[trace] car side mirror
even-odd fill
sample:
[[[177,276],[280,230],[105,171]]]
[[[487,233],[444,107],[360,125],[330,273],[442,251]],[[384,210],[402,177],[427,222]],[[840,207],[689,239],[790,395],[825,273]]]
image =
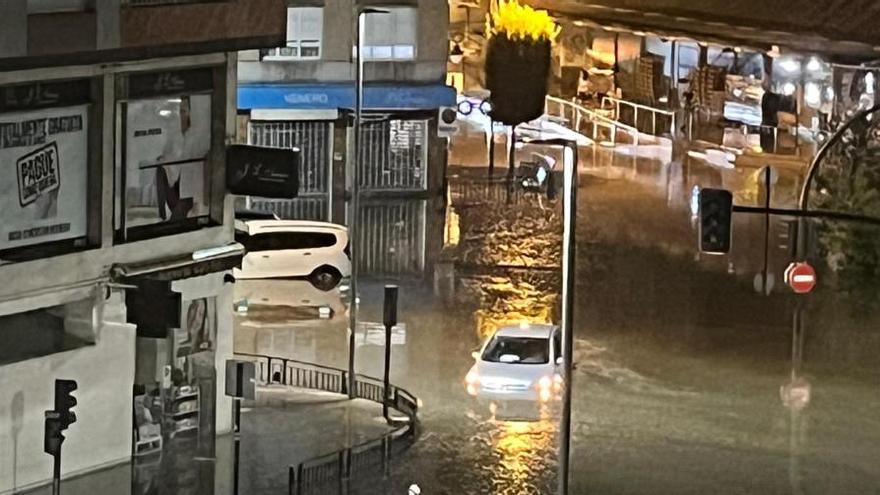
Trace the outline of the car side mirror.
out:
[[[557,365],[563,365],[564,361],[564,358],[562,357],[557,357],[556,362]]]
[[[473,351],[471,354],[471,355],[475,360],[479,360],[480,358],[480,352],[478,351]]]

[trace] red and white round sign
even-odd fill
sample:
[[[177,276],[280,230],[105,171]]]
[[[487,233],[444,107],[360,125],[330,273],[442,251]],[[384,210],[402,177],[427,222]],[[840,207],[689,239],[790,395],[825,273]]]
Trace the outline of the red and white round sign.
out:
[[[817,280],[816,273],[813,267],[806,262],[794,262],[789,265],[785,272],[785,281],[795,293],[804,294],[811,292],[815,287]]]

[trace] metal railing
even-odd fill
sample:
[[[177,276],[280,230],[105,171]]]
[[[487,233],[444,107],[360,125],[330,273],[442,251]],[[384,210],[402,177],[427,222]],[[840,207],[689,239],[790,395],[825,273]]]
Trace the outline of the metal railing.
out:
[[[416,441],[415,428],[400,427],[379,438],[361,443],[346,449],[309,460],[288,468],[288,495],[326,494],[333,493],[343,494],[348,492],[350,481],[356,478],[369,477],[378,483],[387,478],[390,472],[390,461],[402,453]]]
[[[458,207],[479,206],[487,204],[518,204],[523,195],[523,190],[519,187],[514,187],[510,180],[505,177],[491,178],[461,177],[457,175],[453,175],[448,178],[449,196],[452,204]]]
[[[609,96],[602,97],[601,107],[605,108],[610,104],[614,109],[613,119],[618,122],[622,122],[621,107],[632,109],[633,117],[633,127],[639,130],[639,116],[641,111],[643,115],[649,115],[652,123],[650,135],[658,136],[658,115],[663,119],[668,120],[669,124],[667,129],[669,133],[674,135],[676,127],[676,116],[675,112],[671,110],[661,109]],[[641,131],[646,133],[648,131]]]
[[[597,141],[600,127],[608,129],[611,142],[616,143],[618,130],[623,131],[630,136],[637,147],[639,143],[639,133],[638,129],[601,114],[599,111],[585,107],[574,102],[565,100],[548,95],[545,100],[545,114],[552,117],[560,117],[569,123],[568,127],[575,131],[580,133],[582,124],[586,122],[592,125],[592,141]]]
[[[383,436],[345,449],[302,462],[288,468],[288,493],[299,495],[311,493],[322,494],[347,490],[349,480],[358,475],[374,473],[377,466],[381,466],[383,476],[387,476],[390,459],[407,448],[417,439],[419,400],[405,389],[392,385],[386,390],[382,380],[361,374],[355,374],[355,397],[386,405],[403,416],[394,420],[396,428]],[[348,392],[348,372],[344,370],[282,357],[244,353],[235,353],[236,357],[255,362],[257,382],[261,384],[278,384],[293,387],[324,391],[344,395]]]

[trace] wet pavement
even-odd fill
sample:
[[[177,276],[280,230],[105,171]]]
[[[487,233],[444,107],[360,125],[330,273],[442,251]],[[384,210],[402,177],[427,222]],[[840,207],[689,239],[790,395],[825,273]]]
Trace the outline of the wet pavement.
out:
[[[138,457],[134,461],[62,481],[62,493],[67,495],[118,494],[149,495],[269,494],[288,493],[288,467],[386,434],[390,429],[385,422],[379,405],[361,400],[350,401],[344,396],[273,385],[258,387],[256,401],[245,401],[242,408],[242,425],[239,466],[239,491],[234,491],[234,472],[235,468],[234,439],[232,435],[219,436],[213,446],[203,444],[212,440],[196,437],[169,441],[161,453]],[[50,486],[26,492],[35,495],[53,493]],[[200,449],[213,451],[199,456]]]
[[[763,217],[737,217],[730,256],[699,256],[690,205],[693,187],[730,187],[738,204],[756,204],[762,197],[754,169],[729,169],[698,159],[671,160],[659,149],[636,150],[627,147],[582,149],[577,229],[577,256],[571,493],[622,494],[692,493],[845,494],[880,493],[880,377],[878,313],[861,307],[823,278],[815,293],[798,301],[781,286],[782,271],[790,260],[790,233],[784,219],[772,218],[766,267],[777,283],[768,296],[755,292],[754,277],[765,267]],[[362,322],[381,322],[382,284],[401,284],[399,318],[406,325],[393,344],[391,380],[421,398],[421,438],[391,463],[390,476],[351,479],[348,494],[406,493],[412,484],[431,494],[553,494],[558,484],[558,404],[495,404],[469,396],[463,382],[480,342],[503,323],[558,322],[560,291],[561,202],[499,185],[476,160],[450,169],[450,209],[446,213],[446,246],[437,263],[441,273],[454,274],[435,284],[432,277],[373,278],[360,282]],[[287,281],[252,287],[250,298],[286,309],[250,307],[236,318],[235,351],[282,356],[339,367],[346,366],[347,332],[344,295],[314,292],[305,282]],[[296,446],[316,430],[314,417],[271,416],[264,431],[252,426],[253,414],[244,417],[243,430],[260,432],[244,452],[246,478],[256,481],[254,494],[283,490],[284,468],[303,457],[273,450],[278,445]],[[356,335],[358,372],[381,377],[383,350],[379,336],[362,327]],[[775,206],[794,205],[798,178],[782,170],[772,197]],[[452,147],[454,156],[486,156],[476,143],[461,142]],[[793,311],[798,302],[804,303],[804,333],[792,333]],[[328,411],[321,419],[345,426],[347,420]],[[314,308],[331,307],[329,319]],[[228,493],[219,483],[214,493]],[[328,441],[326,450],[341,446]]]

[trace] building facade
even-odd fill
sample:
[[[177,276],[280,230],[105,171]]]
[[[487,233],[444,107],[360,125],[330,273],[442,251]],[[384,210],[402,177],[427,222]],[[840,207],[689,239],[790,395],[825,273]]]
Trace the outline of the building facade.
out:
[[[375,234],[370,241],[358,234],[356,253],[364,274],[416,274],[424,272],[435,249],[426,233],[436,228],[433,211],[443,199],[446,140],[438,136],[437,119],[440,108],[455,106],[455,90],[445,85],[446,77],[448,6],[445,0],[411,0],[401,2],[369,4],[378,12],[364,15],[363,61],[365,74],[363,139],[357,175],[364,206],[357,221],[362,235]],[[239,55],[239,138],[260,146],[301,148],[303,160],[300,172],[300,197],[291,201],[270,201],[250,197],[250,207],[274,211],[283,217],[347,223],[345,203],[350,191],[354,149],[352,121],[356,94],[357,3],[350,0],[328,0],[321,2],[290,2],[286,12],[287,36],[286,44],[271,49],[246,51]],[[369,199],[383,198],[381,206]]]
[[[226,145],[234,142],[237,50],[278,45],[284,38],[284,6],[281,0],[233,0],[213,3],[121,0],[8,0],[0,8],[0,307],[0,335],[5,343],[0,354],[0,493],[16,493],[51,480],[53,459],[43,452],[43,412],[53,408],[54,379],[76,379],[77,420],[65,433],[62,468],[64,478],[130,460],[132,456],[156,451],[181,438],[194,438],[201,455],[211,456],[214,436],[231,430],[231,401],[223,395],[225,363],[232,356],[231,269],[240,259],[243,249],[232,241],[232,203],[225,186]]]

